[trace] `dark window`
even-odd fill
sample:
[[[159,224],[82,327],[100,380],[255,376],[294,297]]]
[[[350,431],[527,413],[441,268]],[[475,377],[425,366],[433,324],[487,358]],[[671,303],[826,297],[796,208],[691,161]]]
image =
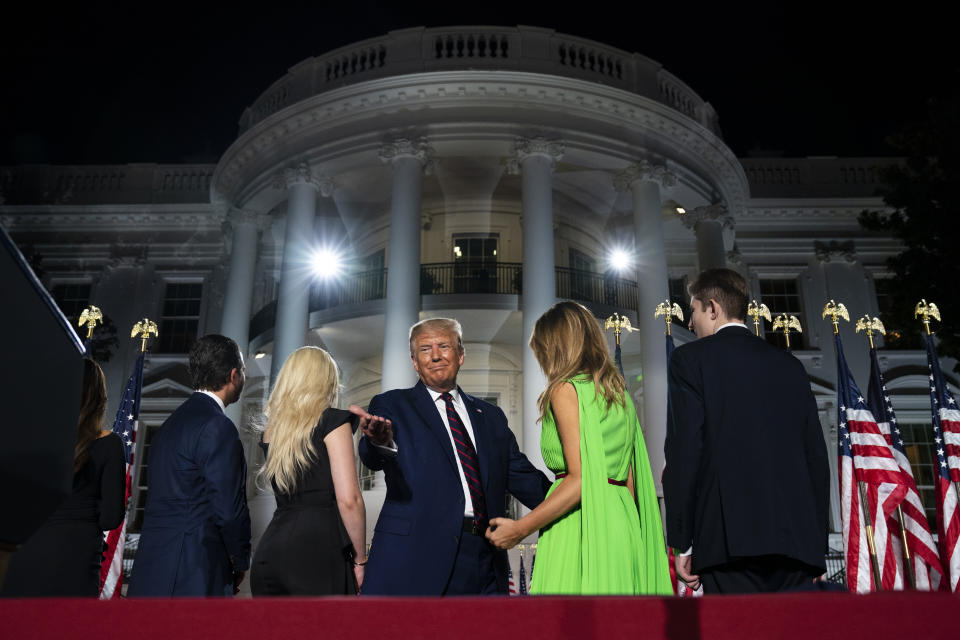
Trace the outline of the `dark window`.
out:
[[[452,236],[454,271],[454,293],[496,293],[499,236],[495,234],[463,234]]]
[[[160,428],[161,424],[153,424],[149,425],[141,423],[138,427],[137,439],[143,438],[142,449],[138,452],[139,458],[135,460],[137,476],[131,480],[136,484],[136,502],[132,507],[132,522],[129,528],[130,532],[137,532],[141,530],[148,489],[147,482],[147,465],[149,458],[148,452],[152,438]]]
[[[195,341],[197,336],[202,290],[202,283],[172,283],[167,283],[161,319],[159,326],[158,353],[187,353]]]
[[[569,251],[570,285],[570,297],[579,300],[595,300],[596,296],[592,295],[592,286],[596,280],[594,276],[595,262],[590,256],[572,247]]]
[[[934,454],[932,443],[933,435],[933,429],[930,423],[898,423],[895,427],[900,429],[900,435],[909,460],[920,497],[932,531],[937,532]]]
[[[802,307],[797,280],[793,279],[761,279],[759,282],[760,286],[761,302],[767,305],[774,321],[779,315],[796,316],[798,320],[803,321]],[[774,345],[784,347],[785,341],[782,329],[774,332],[771,327],[765,329],[765,340]],[[804,333],[798,333],[791,331],[790,342],[792,349],[803,349],[807,343]],[[807,327],[802,327],[805,331]]]
[[[879,316],[884,325],[885,333],[882,344],[877,348],[890,349],[923,349],[922,333],[915,327],[905,327],[897,320],[897,316],[893,314],[895,303],[893,292],[894,281],[890,278],[876,278],[875,283]]]
[[[688,327],[691,310],[689,304],[690,296],[687,290],[687,284],[685,276],[680,278],[669,278],[668,283],[670,300],[671,304],[675,303],[679,305],[683,314],[683,320],[673,316],[672,319],[673,323],[683,327]]]
[[[71,324],[75,326],[82,312],[89,304],[91,289],[90,283],[68,283],[52,286],[51,294],[66,318]]]

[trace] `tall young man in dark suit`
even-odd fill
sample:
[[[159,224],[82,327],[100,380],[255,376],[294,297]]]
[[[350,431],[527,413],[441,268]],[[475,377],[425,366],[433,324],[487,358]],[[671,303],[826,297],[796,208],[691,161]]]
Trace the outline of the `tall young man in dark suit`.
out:
[[[462,392],[455,379],[464,359],[461,328],[457,320],[438,318],[418,322],[410,331],[411,359],[421,381],[413,388],[385,392],[372,399],[368,413],[390,420],[393,427],[370,429],[361,421],[365,434],[359,445],[359,455],[368,468],[385,471],[387,495],[374,532],[362,593],[380,595],[465,595],[508,593],[506,552],[493,547],[483,536],[490,518],[505,515],[505,495],[508,491],[531,509],[542,501],[551,483],[520,452],[502,409]]]
[[[755,336],[744,324],[750,294],[745,279],[729,269],[705,270],[690,287],[692,312],[690,326],[699,340],[677,347],[669,363],[669,417],[665,447],[666,465],[663,478],[668,543],[677,550],[677,575],[695,589],[702,580],[705,593],[745,593],[810,587],[813,578],[824,572],[828,530],[829,476],[826,448],[807,374],[798,359]]]
[[[189,370],[195,391],[163,424],[151,440],[148,461],[148,496],[141,536],[127,596],[233,596],[250,562],[251,530],[245,487],[246,468],[243,450],[236,427],[222,410],[239,399],[244,383],[244,365],[237,343],[222,335],[208,335],[199,339],[189,354]]]

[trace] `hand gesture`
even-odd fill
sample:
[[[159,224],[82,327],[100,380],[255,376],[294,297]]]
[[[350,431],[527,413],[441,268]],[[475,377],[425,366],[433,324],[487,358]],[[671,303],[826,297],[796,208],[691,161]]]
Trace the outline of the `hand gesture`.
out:
[[[389,445],[393,440],[391,420],[370,414],[362,408],[356,405],[350,405],[349,411],[355,415],[359,416],[359,427],[366,436],[373,444],[381,446]]]
[[[505,517],[495,517],[490,520],[485,536],[495,547],[506,550],[516,546],[526,535],[516,521]]]

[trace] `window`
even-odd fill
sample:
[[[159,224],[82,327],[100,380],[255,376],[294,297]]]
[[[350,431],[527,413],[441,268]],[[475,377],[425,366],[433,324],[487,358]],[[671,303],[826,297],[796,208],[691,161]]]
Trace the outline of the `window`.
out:
[[[138,426],[137,440],[142,438],[143,442],[135,456],[136,477],[130,480],[136,487],[133,495],[136,503],[132,505],[131,520],[129,531],[139,532],[142,526],[148,490],[147,481],[147,469],[149,457],[148,453],[152,438],[160,428],[161,424],[148,424],[141,422]]]
[[[498,234],[462,234],[452,236],[454,271],[454,293],[495,293],[497,289],[497,270],[499,238]]]
[[[52,286],[51,294],[61,310],[71,324],[75,326],[84,308],[88,307],[91,291],[91,285],[88,283],[65,283]]]
[[[801,300],[796,279],[763,279],[759,280],[761,300],[770,309],[771,315],[774,320],[780,315],[795,316],[802,322],[803,318]],[[765,339],[771,344],[785,348],[785,341],[781,331],[775,332],[770,329],[765,329]],[[807,343],[804,333],[791,332],[790,341],[792,349],[803,349]]]
[[[672,315],[672,322],[677,325],[685,328],[688,326],[691,310],[689,303],[690,297],[687,288],[686,277],[670,278],[668,281],[668,287],[669,297],[671,304],[678,304],[683,314],[683,320]]]
[[[592,294],[592,285],[595,279],[593,275],[595,267],[595,262],[590,256],[574,248],[569,248],[569,255],[570,281],[570,297],[574,299],[588,301],[592,301],[596,298]]]
[[[194,343],[197,337],[202,289],[202,283],[167,282],[162,314],[159,326],[159,336],[158,353],[187,353]]]
[[[357,277],[358,295],[358,302],[370,300],[381,299],[385,297],[385,250],[381,249],[363,258],[359,266],[360,271]]]
[[[876,278],[875,283],[879,316],[884,325],[886,332],[883,338],[882,348],[891,350],[898,349],[923,349],[922,332],[917,329],[916,325],[912,327],[905,327],[898,321],[893,313],[896,303],[893,293],[893,278]]]
[[[895,426],[900,429],[900,434],[914,477],[927,518],[933,532],[937,531],[934,454],[932,445],[933,431],[931,423],[899,423]]]

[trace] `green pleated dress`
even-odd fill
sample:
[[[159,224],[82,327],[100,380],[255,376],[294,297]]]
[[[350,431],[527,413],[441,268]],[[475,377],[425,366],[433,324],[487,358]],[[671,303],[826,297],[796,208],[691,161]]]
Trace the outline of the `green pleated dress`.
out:
[[[597,394],[592,378],[579,376],[570,380],[578,394],[582,485],[580,505],[540,531],[530,592],[535,594],[632,595],[648,594],[673,595],[656,493],[640,425],[631,399],[627,395],[625,408],[615,403],[607,410],[605,400]],[[547,467],[555,473],[565,473],[566,467],[556,423],[549,410],[542,420],[541,451]],[[609,483],[609,479],[625,482],[631,467],[634,471],[636,502],[627,487]],[[562,478],[555,481],[550,492],[563,482]]]

